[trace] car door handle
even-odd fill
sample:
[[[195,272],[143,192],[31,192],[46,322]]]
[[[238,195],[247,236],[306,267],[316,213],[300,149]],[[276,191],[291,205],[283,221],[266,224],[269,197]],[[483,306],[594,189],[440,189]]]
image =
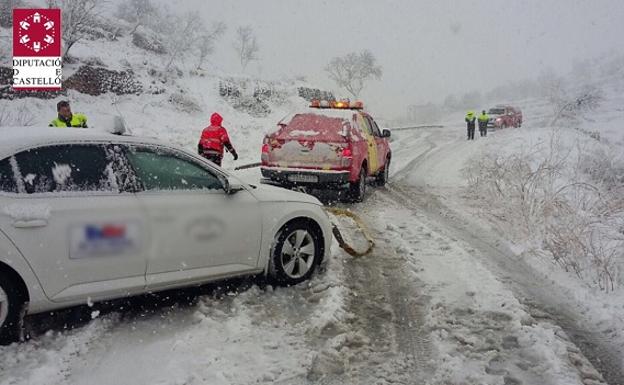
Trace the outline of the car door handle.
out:
[[[13,226],[17,228],[31,228],[42,227],[47,226],[48,222],[46,219],[34,219],[30,220],[17,220],[13,222]]]

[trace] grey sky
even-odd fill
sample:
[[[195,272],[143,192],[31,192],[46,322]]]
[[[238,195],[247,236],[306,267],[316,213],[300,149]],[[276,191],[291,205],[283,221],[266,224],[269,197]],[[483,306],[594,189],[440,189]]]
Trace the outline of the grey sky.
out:
[[[624,32],[624,0],[513,0],[506,1],[484,0],[402,0],[390,1],[352,0],[327,1],[311,0],[230,0],[214,1],[186,0],[183,5],[197,8],[207,20],[220,19],[228,24],[229,31],[211,60],[221,67],[239,69],[230,43],[237,25],[250,24],[256,29],[261,47],[261,62],[248,70],[251,74],[272,77],[303,75],[322,86],[334,87],[322,69],[333,56],[368,48],[375,54],[384,70],[383,81],[370,83],[362,98],[379,114],[394,115],[402,113],[407,105],[439,100],[448,94],[480,89],[485,91],[510,81],[537,76],[542,69],[551,68],[561,72],[568,71],[573,60],[593,57],[616,50],[622,52]]]

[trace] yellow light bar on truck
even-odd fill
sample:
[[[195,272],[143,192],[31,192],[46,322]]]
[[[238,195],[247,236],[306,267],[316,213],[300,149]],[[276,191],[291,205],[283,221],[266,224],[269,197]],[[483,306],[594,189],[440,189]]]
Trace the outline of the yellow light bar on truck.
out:
[[[363,109],[363,102],[359,101],[355,101],[355,102],[351,104],[351,108],[354,109]]]
[[[359,101],[354,102],[350,102],[348,99],[344,100],[336,101],[331,101],[314,99],[310,103],[310,108],[318,108],[341,109],[345,109],[362,110],[364,106],[363,107],[363,102]]]

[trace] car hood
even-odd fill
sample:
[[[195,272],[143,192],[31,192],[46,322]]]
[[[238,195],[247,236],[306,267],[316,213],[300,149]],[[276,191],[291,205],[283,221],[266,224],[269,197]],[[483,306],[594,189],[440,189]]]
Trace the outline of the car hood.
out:
[[[323,205],[318,199],[311,195],[273,186],[260,184],[254,189],[249,190],[260,202],[295,202],[308,203],[318,205]]]

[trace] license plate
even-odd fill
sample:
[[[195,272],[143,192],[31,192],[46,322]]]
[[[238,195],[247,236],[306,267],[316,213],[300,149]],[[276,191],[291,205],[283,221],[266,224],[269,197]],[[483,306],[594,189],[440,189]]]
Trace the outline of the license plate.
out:
[[[290,174],[292,175],[288,175],[288,180],[292,182],[317,183],[318,181],[318,176],[314,175],[298,174]]]

